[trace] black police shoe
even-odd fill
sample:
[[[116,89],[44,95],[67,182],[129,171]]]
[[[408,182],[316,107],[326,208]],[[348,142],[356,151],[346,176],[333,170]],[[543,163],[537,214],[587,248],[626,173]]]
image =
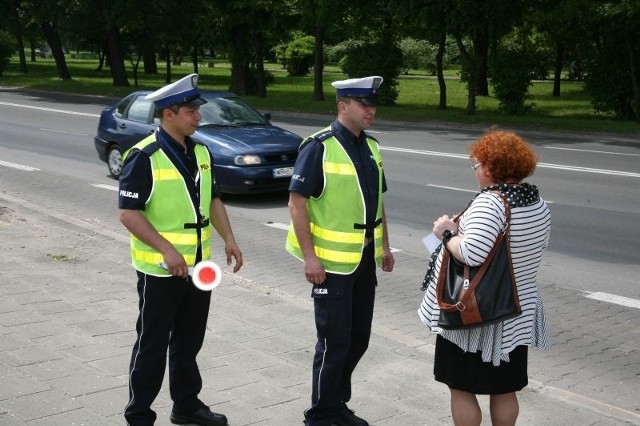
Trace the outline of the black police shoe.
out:
[[[369,426],[369,423],[365,420],[355,415],[354,411],[348,408],[345,403],[343,408],[338,415],[334,418],[333,422],[333,426]]]
[[[187,424],[192,424],[204,426],[226,426],[228,423],[227,419],[225,415],[212,412],[208,407],[204,406],[193,413],[186,415],[171,413],[170,418],[171,423],[184,425]]]

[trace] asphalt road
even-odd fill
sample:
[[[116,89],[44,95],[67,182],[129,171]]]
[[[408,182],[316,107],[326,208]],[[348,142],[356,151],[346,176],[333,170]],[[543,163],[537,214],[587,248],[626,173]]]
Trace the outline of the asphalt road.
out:
[[[594,401],[640,416],[637,394],[640,389],[640,288],[637,284],[640,270],[639,232],[637,225],[640,215],[640,142],[629,137],[525,131],[520,133],[535,146],[541,162],[530,182],[538,185],[552,212],[552,238],[539,279],[552,327],[554,349],[532,358],[532,379],[590,401]],[[115,182],[108,177],[106,165],[98,160],[92,143],[99,111],[111,100],[58,94],[28,93],[0,89],[0,192],[44,206],[51,212],[62,212],[100,225],[110,232],[124,233],[115,216]],[[477,189],[466,153],[467,147],[484,128],[378,122],[372,130],[381,143],[389,189],[385,201],[392,246],[397,249],[397,271],[383,276],[379,293],[376,319],[384,323],[388,317],[405,324],[388,331],[399,338],[427,339],[415,314],[421,295],[415,291],[424,273],[426,254],[420,239],[428,233],[427,225],[441,213],[454,213],[466,205]],[[287,225],[286,194],[224,197],[231,216],[249,220],[266,233]],[[274,123],[304,136],[328,124],[333,117],[305,117],[292,114],[274,114]],[[241,244],[271,252],[281,251],[284,265],[289,261],[281,246],[260,235],[237,232]],[[300,279],[300,270],[280,271],[262,279],[287,292],[299,291],[287,285]],[[43,173],[54,177],[38,185],[24,186],[19,179],[23,172]],[[246,271],[247,276],[272,269],[273,265],[257,258]],[[84,182],[88,194],[104,194],[100,196],[78,194],[78,182]],[[587,350],[595,342],[602,342],[602,349],[595,352]],[[73,192],[64,186],[64,176],[73,182]]]

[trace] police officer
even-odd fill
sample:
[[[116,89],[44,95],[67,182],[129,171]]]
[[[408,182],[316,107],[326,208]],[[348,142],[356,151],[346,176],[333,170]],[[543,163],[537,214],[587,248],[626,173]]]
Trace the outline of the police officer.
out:
[[[376,264],[389,273],[393,270],[394,260],[389,247],[382,195],[387,189],[377,140],[363,131],[370,127],[375,116],[378,100],[378,89],[383,79],[377,76],[333,82],[332,86],[337,89],[337,119],[327,128],[302,141],[290,186],[289,208],[292,221],[286,244],[287,250],[302,261],[305,277],[312,286],[311,296],[314,300],[315,323],[318,337],[313,365],[311,407],[305,411],[305,426],[353,425],[366,426],[368,422],[357,416],[346,404],[351,398],[351,376],[356,366],[368,347],[377,281]]]
[[[228,265],[235,259],[234,273],[243,265],[242,254],[237,244],[213,174],[213,161],[207,148],[190,138],[201,119],[199,106],[206,103],[197,88],[197,74],[191,74],[146,96],[155,103],[161,122],[159,129],[136,145],[125,156],[125,162],[120,179],[119,218],[131,234],[131,258],[138,277],[139,314],[136,326],[137,339],[133,348],[129,373],[129,400],[124,413],[128,426],[153,425],[157,414],[150,408],[161,387],[169,348],[169,382],[173,406],[170,419],[172,423],[217,426],[227,425],[226,416],[212,412],[197,396],[203,386],[196,359],[204,339],[211,293],[199,290],[192,283],[187,270],[201,260],[210,258],[210,240],[213,226],[224,240]]]

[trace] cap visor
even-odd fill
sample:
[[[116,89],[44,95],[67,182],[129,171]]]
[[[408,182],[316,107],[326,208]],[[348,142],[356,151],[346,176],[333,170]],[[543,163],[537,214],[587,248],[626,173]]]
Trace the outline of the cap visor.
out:
[[[194,99],[189,101],[189,102],[177,104],[180,106],[190,106],[188,107],[200,106],[207,103],[207,100],[203,98],[199,97]]]
[[[376,96],[369,96],[365,97],[357,96],[349,96],[349,98],[353,99],[358,102],[364,106],[377,106],[379,102],[378,101],[378,97]]]

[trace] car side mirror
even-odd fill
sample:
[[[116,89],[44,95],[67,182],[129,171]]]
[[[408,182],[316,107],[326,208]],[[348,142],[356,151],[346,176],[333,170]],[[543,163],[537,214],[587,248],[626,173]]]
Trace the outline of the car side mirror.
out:
[[[266,113],[264,113],[263,116],[266,120],[270,122],[271,118],[272,117],[270,112]]]

